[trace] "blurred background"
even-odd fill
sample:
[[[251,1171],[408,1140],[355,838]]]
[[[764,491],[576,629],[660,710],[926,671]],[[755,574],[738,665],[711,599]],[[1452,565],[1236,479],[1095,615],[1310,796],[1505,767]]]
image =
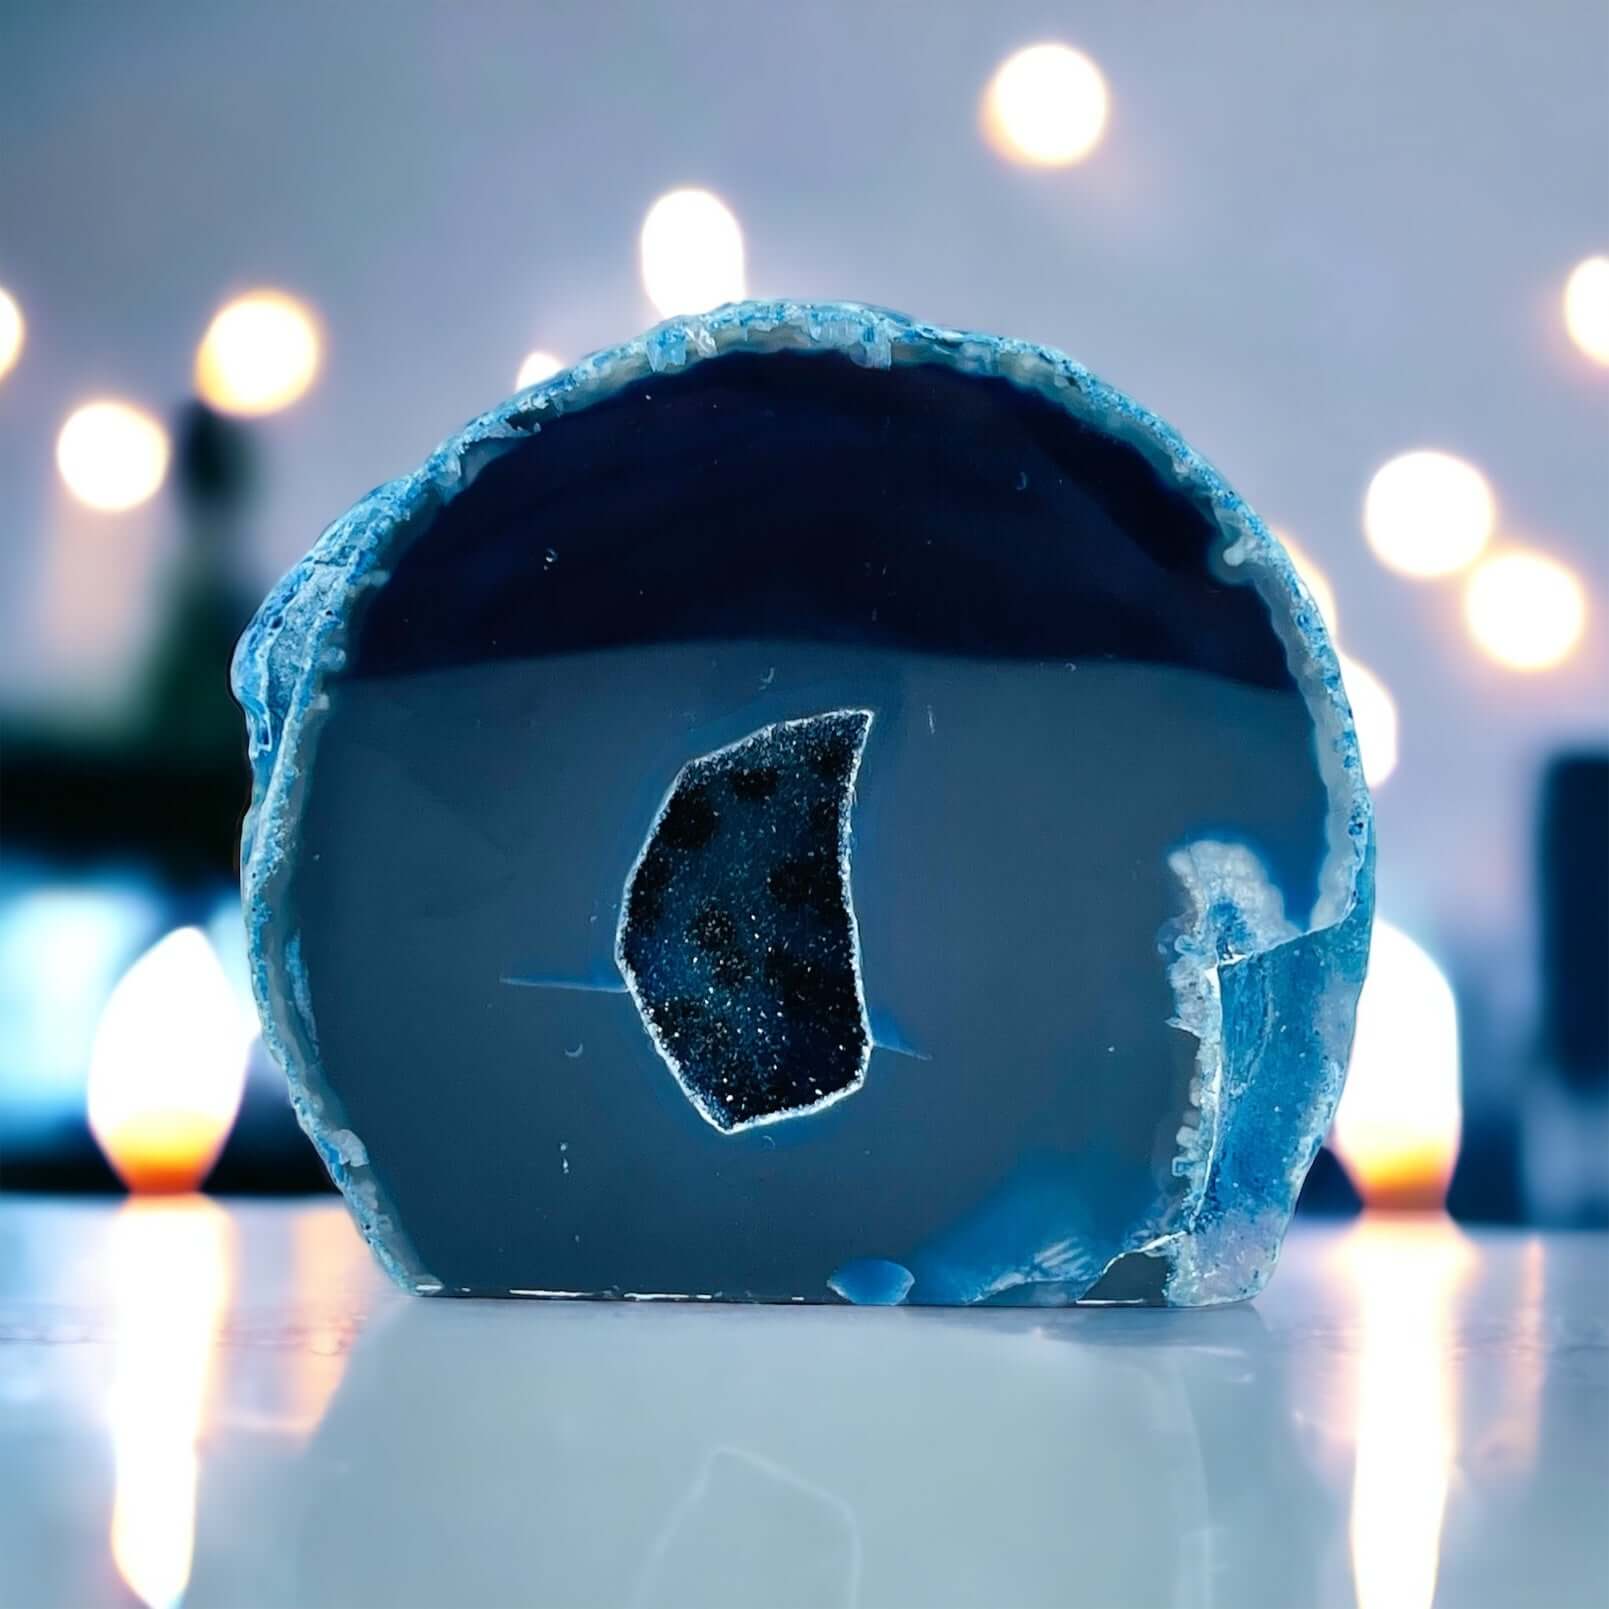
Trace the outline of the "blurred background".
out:
[[[1349,1092],[1306,1210],[1440,1205],[1471,1222],[1609,1223],[1609,541],[1609,96],[1609,15],[1598,0],[1513,5],[1140,7],[796,5],[768,20],[754,8],[418,4],[381,7],[11,4],[0,10],[0,1190],[306,1192],[325,1182],[255,1034],[233,876],[247,778],[226,660],[253,603],[334,516],[506,393],[656,320],[744,295],[855,299],[1060,346],[1175,424],[1282,534],[1337,635],[1379,813],[1381,918]]]

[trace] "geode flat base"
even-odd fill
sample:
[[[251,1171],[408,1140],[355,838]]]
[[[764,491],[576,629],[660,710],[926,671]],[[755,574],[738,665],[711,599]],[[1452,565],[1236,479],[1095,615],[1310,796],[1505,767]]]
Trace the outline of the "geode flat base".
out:
[[[851,305],[744,303],[671,323],[518,395],[335,523],[260,610],[235,657],[256,782],[242,853],[247,922],[266,1039],[287,1069],[299,1115],[387,1269],[418,1292],[866,1303],[1221,1302],[1261,1288],[1341,1088],[1372,913],[1372,819],[1335,658],[1316,610],[1265,527],[1168,428],[1058,353]]]

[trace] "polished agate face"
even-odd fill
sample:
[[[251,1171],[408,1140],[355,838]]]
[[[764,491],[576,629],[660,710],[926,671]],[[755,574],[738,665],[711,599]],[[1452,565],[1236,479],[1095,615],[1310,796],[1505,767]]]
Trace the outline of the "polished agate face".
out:
[[[1369,816],[1333,654],[1278,545],[1166,428],[1053,353],[930,329],[864,310],[748,304],[667,327],[519,397],[338,524],[265,606],[240,650],[236,681],[252,722],[259,794],[245,854],[249,918],[267,1024],[315,1136],[387,1265],[413,1288],[453,1292],[936,1303],[1234,1299],[1260,1285],[1339,1089],[1368,929]]]

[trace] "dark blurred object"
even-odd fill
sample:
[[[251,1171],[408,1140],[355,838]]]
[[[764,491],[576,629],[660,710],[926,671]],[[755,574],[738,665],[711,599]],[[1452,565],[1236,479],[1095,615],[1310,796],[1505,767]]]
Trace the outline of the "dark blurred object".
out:
[[[1361,1197],[1336,1155],[1326,1146],[1321,1147],[1304,1181],[1297,1202],[1297,1212],[1305,1216],[1354,1217],[1363,1209]]]
[[[242,804],[240,768],[201,764],[179,766],[124,743],[74,742],[24,724],[0,725],[0,807],[8,853],[26,852],[73,869],[109,859],[148,863],[163,881],[182,889],[231,877]]]
[[[1549,765],[1543,784],[1539,838],[1540,930],[1540,1018],[1535,1073],[1527,1082],[1521,1106],[1521,1143],[1528,1200],[1534,1222],[1580,1227],[1609,1225],[1609,753],[1577,753],[1560,756]]]
[[[0,798],[7,851],[74,868],[107,861],[138,864],[178,891],[235,879],[239,825],[248,793],[242,721],[229,691],[228,669],[233,647],[254,606],[237,572],[243,522],[254,478],[251,445],[243,428],[192,402],[178,420],[177,486],[184,515],[184,540],[165,615],[125,721],[108,733],[76,734],[44,713],[26,718],[0,717]]]
[[[17,1192],[122,1195],[126,1189],[105,1158],[82,1117],[54,1127],[45,1143],[36,1142],[23,1147],[8,1146],[0,1170],[0,1189]]]
[[[1530,1074],[1516,1025],[1528,1026],[1534,987],[1518,966],[1513,932],[1493,940],[1484,935],[1457,934],[1449,947],[1451,975],[1458,1006],[1461,1073],[1462,1128],[1457,1161],[1445,1204],[1450,1215],[1461,1223],[1520,1224],[1527,1220],[1517,1115],[1524,1079]]]
[[[1514,1110],[1512,1099],[1498,1105],[1487,1101],[1478,1112],[1466,1110],[1457,1163],[1448,1193],[1447,1210],[1453,1218],[1464,1223],[1517,1224],[1527,1221]]]
[[[211,532],[198,532],[199,538],[217,551],[227,552],[237,540],[236,521],[257,488],[257,468],[248,433],[242,426],[195,400],[185,405],[178,420],[177,483],[180,497],[192,522],[211,520],[220,522]]]
[[[183,411],[177,426],[177,491],[183,511],[184,543],[167,620],[146,666],[139,702],[148,743],[177,770],[193,766],[235,779],[235,807],[230,813],[231,835],[237,830],[246,790],[243,724],[229,688],[228,671],[234,647],[255,606],[239,574],[239,556],[245,545],[244,519],[256,480],[250,438],[241,426],[192,401]]]
[[[1609,1091],[1609,754],[1578,754],[1561,757],[1551,765],[1544,782],[1540,839],[1542,1011],[1541,1052],[1568,1087],[1597,1092]]]

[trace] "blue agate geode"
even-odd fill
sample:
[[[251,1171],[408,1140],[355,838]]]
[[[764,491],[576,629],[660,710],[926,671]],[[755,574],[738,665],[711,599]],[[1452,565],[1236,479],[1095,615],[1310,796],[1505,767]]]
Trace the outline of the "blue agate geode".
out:
[[[941,329],[857,305],[774,302],[675,320],[514,397],[334,524],[263,605],[235,656],[255,781],[242,854],[246,917],[265,1038],[287,1070],[297,1111],[377,1254],[417,1292],[889,1303],[1224,1302],[1261,1288],[1339,1095],[1366,958],[1372,903],[1372,817],[1336,659],[1313,603],[1265,526],[1169,428],[1063,356],[1027,343]]]

